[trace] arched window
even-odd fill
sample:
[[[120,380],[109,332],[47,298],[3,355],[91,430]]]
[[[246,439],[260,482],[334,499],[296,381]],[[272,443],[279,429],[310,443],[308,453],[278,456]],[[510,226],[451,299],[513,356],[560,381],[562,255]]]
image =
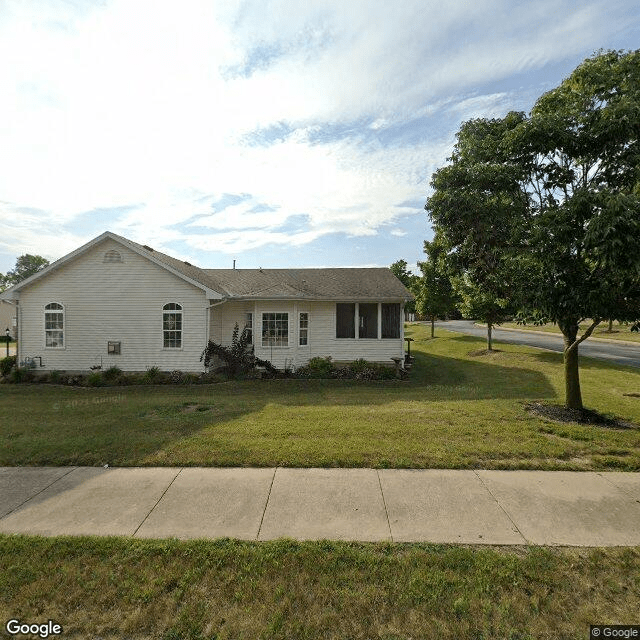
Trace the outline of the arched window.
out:
[[[163,344],[164,348],[181,348],[182,344],[182,305],[175,303],[168,303],[163,306]]]
[[[121,254],[116,250],[110,250],[105,253],[103,263],[121,263],[123,262]]]
[[[50,303],[45,306],[44,318],[45,332],[45,347],[50,348],[64,348],[64,308],[62,304],[56,303]]]

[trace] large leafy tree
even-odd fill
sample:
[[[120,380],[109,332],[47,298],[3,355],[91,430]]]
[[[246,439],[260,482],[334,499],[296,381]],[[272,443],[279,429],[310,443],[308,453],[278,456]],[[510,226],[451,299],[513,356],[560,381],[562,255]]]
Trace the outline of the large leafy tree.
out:
[[[512,112],[502,119],[476,119],[464,123],[457,135],[457,140],[449,164],[434,173],[431,184],[434,190],[425,207],[436,230],[451,248],[451,261],[458,273],[457,291],[467,303],[463,311],[487,323],[487,349],[492,350],[492,328],[510,312],[509,303],[516,273],[513,267],[513,248],[522,242],[523,221],[527,214],[527,199],[521,188],[522,167],[504,150],[503,142],[506,134],[520,125],[525,118],[523,114]]]
[[[432,184],[435,190],[426,207],[435,225],[441,226],[457,251],[467,281],[477,287],[486,284],[485,293],[500,294],[500,282],[506,284],[503,297],[518,305],[522,321],[555,321],[564,335],[565,405],[573,409],[583,409],[579,377],[578,347],[604,318],[631,319],[636,317],[640,295],[640,52],[610,52],[594,55],[579,66],[560,86],[540,97],[529,116],[511,113],[501,120],[476,120],[463,124],[450,165],[435,173]],[[579,336],[579,323],[590,318],[588,328]]]
[[[612,51],[598,54],[586,60],[557,88],[543,95],[535,104],[531,116],[505,135],[503,143],[507,155],[516,159],[523,169],[523,190],[528,196],[530,216],[527,234],[527,252],[520,255],[520,265],[529,275],[522,301],[523,317],[556,322],[564,335],[565,403],[568,408],[582,409],[578,362],[578,347],[603,319],[614,317],[620,320],[631,319],[637,312],[636,302],[640,296],[640,51],[624,53]],[[587,329],[579,336],[579,323],[591,319]]]
[[[33,275],[42,269],[49,265],[49,261],[38,255],[25,254],[17,258],[15,266],[13,270],[9,271],[5,274],[0,274],[0,290],[4,290],[20,282]]]

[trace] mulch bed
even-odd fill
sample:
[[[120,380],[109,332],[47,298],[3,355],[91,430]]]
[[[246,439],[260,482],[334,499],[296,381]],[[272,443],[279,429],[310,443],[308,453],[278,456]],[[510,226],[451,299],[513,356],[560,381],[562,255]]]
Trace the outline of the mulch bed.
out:
[[[540,417],[559,422],[572,422],[594,426],[617,429],[640,429],[639,425],[603,415],[595,411],[587,409],[569,409],[561,405],[553,405],[534,402],[525,404],[526,410]]]

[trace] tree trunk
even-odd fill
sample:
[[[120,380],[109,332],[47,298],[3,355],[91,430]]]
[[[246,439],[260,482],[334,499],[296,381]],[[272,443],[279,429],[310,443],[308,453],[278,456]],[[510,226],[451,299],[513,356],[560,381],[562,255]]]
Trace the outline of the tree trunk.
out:
[[[491,322],[487,322],[487,339],[488,351],[492,351],[492,332],[493,326]]]
[[[565,407],[571,409],[583,409],[579,375],[579,367],[578,344],[575,344],[578,330],[577,322],[562,326],[564,338],[564,364],[565,386]]]
[[[613,320],[611,317],[609,320],[609,325],[608,332],[611,333],[613,332]]]
[[[435,317],[436,316],[432,315],[431,320],[431,338],[434,338],[434,331]]]

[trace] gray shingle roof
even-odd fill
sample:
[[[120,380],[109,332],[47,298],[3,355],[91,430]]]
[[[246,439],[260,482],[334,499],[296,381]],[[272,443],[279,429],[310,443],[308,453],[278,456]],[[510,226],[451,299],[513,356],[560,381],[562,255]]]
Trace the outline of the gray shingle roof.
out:
[[[411,299],[412,295],[388,268],[332,268],[298,269],[208,269],[204,270],[231,298],[254,299],[302,299],[325,300],[354,300]]]
[[[145,252],[190,278],[232,299],[265,299],[356,300],[408,300],[414,297],[388,268],[321,268],[299,269],[203,269],[144,246],[129,241]]]

